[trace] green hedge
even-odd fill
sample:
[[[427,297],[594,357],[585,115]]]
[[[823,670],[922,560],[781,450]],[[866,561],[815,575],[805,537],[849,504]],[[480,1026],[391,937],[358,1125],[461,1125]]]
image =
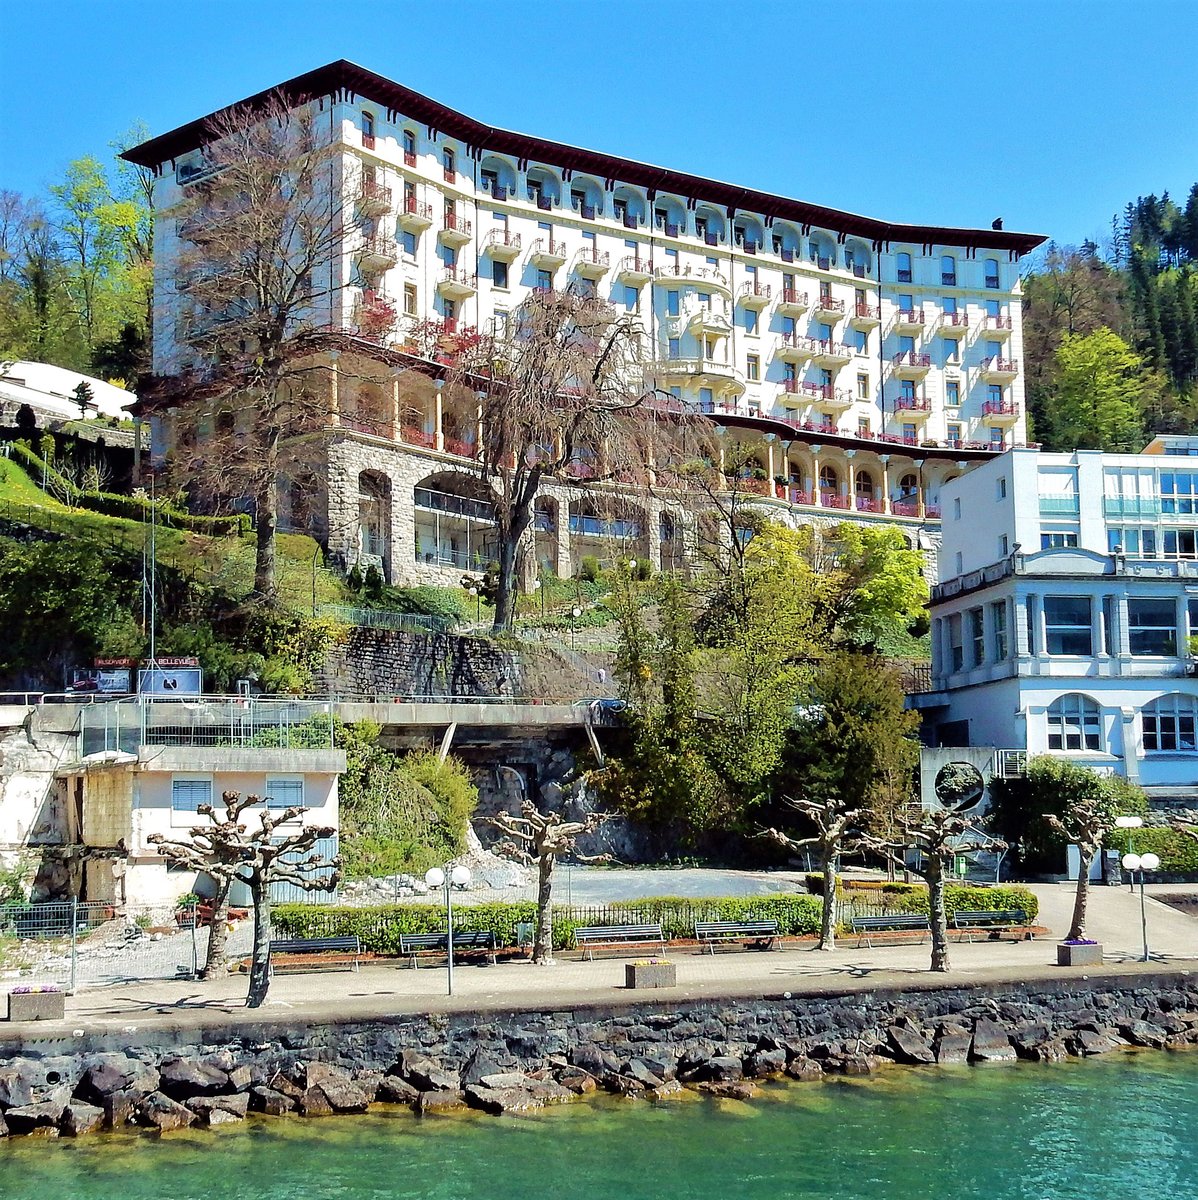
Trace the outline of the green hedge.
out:
[[[888,915],[894,913],[927,913],[929,909],[928,890],[923,883],[886,882],[877,887],[860,887],[842,882],[837,894],[843,906],[856,915]],[[958,909],[969,911],[1019,909],[1025,913],[1029,922],[1033,922],[1038,914],[1038,899],[1028,888],[1017,885],[984,886],[967,884],[948,883],[945,892],[946,913],[950,922]],[[822,874],[814,873],[807,876],[807,886],[822,895]]]
[[[793,936],[817,933],[820,920],[820,903],[809,896],[794,895],[696,900],[670,897],[621,902],[600,906],[554,906],[553,941],[556,949],[572,946],[575,928],[582,925],[660,923],[668,940],[693,938],[695,921],[777,919],[782,935]],[[291,937],[359,936],[364,950],[383,955],[398,955],[400,934],[444,931],[445,913],[442,905],[415,904],[365,908],[301,905],[280,905],[272,909],[272,922],[278,934]],[[530,901],[464,905],[455,910],[455,929],[493,931],[499,946],[516,946],[516,924],[536,922],[536,904]]]
[[[1198,842],[1175,829],[1164,826],[1148,826],[1131,831],[1116,829],[1107,833],[1106,844],[1108,848],[1118,850],[1121,855],[1131,848],[1137,853],[1151,852],[1157,854],[1161,861],[1161,871],[1168,873],[1198,873]]]
[[[157,513],[157,519],[166,526],[217,536],[247,532],[253,527],[248,514],[237,514],[229,516],[206,516],[187,513],[161,501],[152,506],[149,500],[121,494],[83,490],[68,480],[21,441],[10,444],[18,456],[30,469],[30,478],[40,486],[43,479],[53,479],[57,488],[68,498],[72,506],[114,517],[120,517],[141,521],[147,519],[153,506]]]

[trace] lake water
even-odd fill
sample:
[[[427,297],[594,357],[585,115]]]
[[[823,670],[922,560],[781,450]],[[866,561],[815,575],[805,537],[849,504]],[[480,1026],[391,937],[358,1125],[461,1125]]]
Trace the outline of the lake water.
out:
[[[417,1118],[406,1112],[319,1120],[265,1119],[203,1133],[183,1132],[160,1138],[130,1134],[46,1143],[15,1139],[0,1147],[0,1196],[7,1200],[225,1200],[360,1200],[405,1196],[425,1200],[532,1200],[541,1197],[596,1200],[839,1200],[843,1198],[987,1200],[1194,1200],[1198,1195],[1198,1054],[1130,1054],[1084,1063],[890,1071],[878,1078],[769,1086],[750,1104],[694,1098],[659,1104],[612,1100],[576,1104],[514,1119],[471,1116]]]

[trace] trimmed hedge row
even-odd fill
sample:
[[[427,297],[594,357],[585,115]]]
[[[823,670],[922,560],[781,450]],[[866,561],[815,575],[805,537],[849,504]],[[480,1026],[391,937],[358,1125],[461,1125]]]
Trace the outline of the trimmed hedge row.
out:
[[[842,884],[838,892],[842,904],[857,915],[888,915],[894,913],[927,913],[929,909],[928,889],[923,883],[884,882],[877,884],[867,881],[864,887],[857,881]],[[972,911],[1004,909],[1018,909],[1025,913],[1030,924],[1038,914],[1038,899],[1028,888],[1017,885],[984,886],[968,884],[948,883],[945,890],[945,905],[950,923],[957,909]],[[822,895],[823,877],[817,873],[806,876],[807,886]]]
[[[810,896],[778,895],[764,897],[726,898],[696,900],[668,897],[619,902],[600,906],[554,906],[553,937],[554,947],[562,950],[573,945],[575,928],[583,925],[660,923],[668,940],[693,938],[695,921],[776,919],[783,936],[816,934],[820,921],[820,903]],[[401,933],[439,932],[445,929],[445,914],[443,906],[419,904],[358,908],[297,904],[272,908],[272,924],[280,935],[299,938],[357,935],[365,951],[387,955],[398,955]],[[517,945],[516,924],[536,922],[536,903],[530,901],[463,905],[455,910],[455,929],[493,931],[499,947]]]
[[[1146,826],[1133,831],[1112,830],[1107,833],[1106,843],[1109,848],[1118,850],[1121,856],[1131,848],[1138,854],[1149,852],[1157,854],[1161,861],[1160,871],[1173,874],[1198,873],[1198,842],[1175,829],[1164,826]]]
[[[31,468],[30,477],[39,487],[43,478],[53,479],[56,485],[75,507],[109,516],[144,521],[150,513],[152,506],[149,500],[127,495],[84,490],[74,484],[23,443],[19,441],[11,444],[20,459]],[[217,536],[248,532],[253,526],[247,513],[224,516],[206,516],[187,513],[159,501],[155,506],[158,521],[167,526]]]

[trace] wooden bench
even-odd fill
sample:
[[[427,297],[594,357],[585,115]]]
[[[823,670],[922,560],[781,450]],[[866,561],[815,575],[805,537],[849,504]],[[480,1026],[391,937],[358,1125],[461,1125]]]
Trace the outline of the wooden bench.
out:
[[[885,931],[902,932],[917,932],[926,935],[931,931],[928,916],[917,914],[894,914],[886,916],[851,917],[851,931],[859,936],[858,947],[864,941],[867,946],[872,946],[872,934]]]
[[[621,924],[623,925],[579,927],[574,930],[575,944],[586,952],[587,959],[593,961],[593,949],[598,948],[621,948],[651,945],[657,945],[665,953],[665,939],[661,924]]]
[[[750,921],[696,922],[694,927],[697,940],[714,954],[717,943],[740,941],[762,949],[780,948],[778,922],[774,920],[748,920]]]
[[[957,910],[953,917],[953,927],[972,942],[974,933],[985,932],[988,937],[997,937],[1003,932],[1014,932],[1030,940],[1034,940],[1034,933],[1030,926],[1026,914],[1021,910]]]
[[[400,933],[400,956],[411,958],[413,968],[417,968],[419,957],[448,956],[449,944],[447,931],[416,934]],[[496,960],[496,939],[493,931],[473,930],[455,930],[453,934],[453,948],[455,956],[461,952],[484,954],[493,965]]]
[[[358,972],[361,952],[359,936],[354,935],[319,938],[273,939],[269,944],[270,970],[272,974],[278,969],[313,970],[328,966],[340,966],[349,965],[353,971]],[[276,962],[281,957],[284,961]]]

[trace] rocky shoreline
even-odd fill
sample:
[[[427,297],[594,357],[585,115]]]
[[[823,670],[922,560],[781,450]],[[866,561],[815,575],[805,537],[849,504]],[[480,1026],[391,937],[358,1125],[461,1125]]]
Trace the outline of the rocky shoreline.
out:
[[[971,987],[943,987],[741,1000],[638,1003],[604,1009],[411,1016],[328,1025],[242,1025],[155,1038],[132,1029],[120,1034],[52,1034],[27,1026],[0,1046],[0,1122],[0,1136],[60,1137],[133,1126],[158,1131],[241,1122],[250,1114],[315,1116],[366,1112],[373,1104],[404,1104],[423,1114],[471,1108],[492,1114],[519,1113],[601,1091],[657,1101],[687,1088],[739,1100],[751,1100],[761,1080],[869,1074],[889,1064],[925,1065],[1060,1060],[1105,1054],[1127,1048],[1182,1049],[1198,1046],[1198,980],[1180,973]]]

